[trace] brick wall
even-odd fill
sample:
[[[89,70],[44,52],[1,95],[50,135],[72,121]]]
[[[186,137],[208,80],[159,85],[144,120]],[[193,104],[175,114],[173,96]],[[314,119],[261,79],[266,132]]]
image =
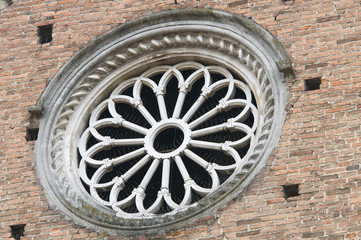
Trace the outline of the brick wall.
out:
[[[13,3],[0,11],[0,217],[0,239],[11,239],[10,226],[26,223],[23,239],[126,239],[92,231],[75,224],[59,211],[49,206],[35,171],[34,141],[26,141],[26,129],[29,124],[34,124],[27,109],[35,104],[47,83],[67,60],[92,39],[123,23],[151,13],[178,8],[212,8],[243,15],[250,18],[267,29],[282,42],[294,65],[296,80],[287,83],[288,89],[287,116],[279,144],[261,172],[243,193],[212,215],[178,231],[152,237],[137,237],[133,239],[339,239],[361,239],[361,173],[361,127],[361,0],[307,0],[283,1],[259,0],[255,1],[243,0],[234,1],[220,0],[206,1],[200,0],[194,1],[172,0],[167,1],[93,0],[12,0]],[[53,24],[53,39],[51,43],[39,44],[38,26]],[[299,196],[285,199],[282,185],[299,184]],[[320,90],[305,91],[304,80],[321,78]]]

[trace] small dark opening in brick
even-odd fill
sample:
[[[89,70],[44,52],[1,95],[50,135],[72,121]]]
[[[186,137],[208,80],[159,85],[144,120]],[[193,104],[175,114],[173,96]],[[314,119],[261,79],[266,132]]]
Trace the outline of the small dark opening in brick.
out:
[[[40,26],[38,27],[39,43],[42,44],[51,42],[53,38],[52,37],[52,33],[53,25],[51,24],[52,25],[48,25]]]
[[[6,0],[7,4],[9,5],[13,4],[13,1],[11,0]]]
[[[22,235],[23,236],[24,236],[25,224],[17,224],[19,225],[14,225],[10,226],[11,230],[11,237],[17,240],[20,240]]]
[[[26,140],[29,141],[33,141],[37,140],[39,128],[36,126],[28,126],[26,130]]]
[[[286,199],[292,197],[299,196],[299,184],[294,184],[290,185],[283,185],[283,187],[284,195]]]
[[[322,78],[318,77],[316,78],[306,79],[305,82],[305,90],[308,91],[320,89],[321,79]]]

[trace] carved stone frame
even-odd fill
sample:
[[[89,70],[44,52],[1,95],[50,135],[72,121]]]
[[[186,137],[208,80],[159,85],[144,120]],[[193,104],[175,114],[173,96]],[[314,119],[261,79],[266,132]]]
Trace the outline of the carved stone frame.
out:
[[[291,64],[282,46],[272,35],[255,23],[240,16],[213,10],[192,9],[194,10],[176,10],[150,15],[123,25],[92,41],[72,58],[51,80],[38,102],[38,107],[43,109],[36,149],[37,169],[40,180],[50,202],[76,222],[99,231],[105,231],[111,234],[129,235],[158,233],[175,229],[212,212],[239,194],[262,168],[278,141],[285,115],[286,89],[284,82],[294,77]],[[86,191],[82,188],[74,166],[74,147],[71,140],[79,133],[68,127],[76,122],[81,129],[86,124],[86,120],[78,119],[76,116],[89,115],[91,110],[90,104],[95,107],[102,99],[102,93],[114,87],[121,79],[127,79],[135,71],[140,72],[148,67],[169,61],[174,63],[180,59],[207,61],[226,66],[250,79],[249,83],[263,112],[262,124],[251,154],[246,165],[218,189],[184,211],[171,215],[157,216],[150,219],[125,219],[117,217],[114,211],[89,198]],[[77,111],[89,111],[79,115]]]

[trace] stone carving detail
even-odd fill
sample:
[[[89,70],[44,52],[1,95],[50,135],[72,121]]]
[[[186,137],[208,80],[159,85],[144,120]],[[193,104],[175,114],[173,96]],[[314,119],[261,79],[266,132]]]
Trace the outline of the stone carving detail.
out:
[[[249,157],[248,161],[243,163],[244,167],[240,172],[247,173],[256,161],[259,155],[263,151],[264,143],[268,137],[268,131],[271,127],[274,104],[272,91],[268,77],[262,65],[244,46],[242,47],[237,44],[209,34],[187,33],[186,34],[166,35],[158,39],[151,39],[138,44],[108,58],[86,77],[80,85],[74,89],[58,118],[53,135],[52,146],[52,165],[57,174],[59,185],[64,186],[65,195],[80,207],[84,205],[83,199],[77,196],[77,192],[72,189],[68,180],[64,172],[63,151],[63,137],[70,118],[77,106],[90,90],[94,88],[99,82],[116,69],[120,65],[137,57],[137,54],[145,55],[150,52],[156,52],[163,49],[181,46],[213,49],[227,55],[234,56],[252,72],[260,87],[262,92],[266,92],[266,110],[267,120],[262,128],[263,132],[259,139],[255,140],[251,148],[256,150]]]
[[[79,141],[79,150],[81,157],[79,168],[79,173],[83,181],[89,188],[90,194],[103,205],[112,207],[120,217],[145,217],[160,213],[174,213],[185,208],[204,196],[217,189],[236,169],[240,169],[247,162],[249,145],[253,145],[259,117],[250,88],[243,82],[234,78],[231,72],[221,66],[205,66],[196,62],[184,62],[171,66],[163,65],[152,68],[137,77],[125,80],[93,111],[89,121],[89,126],[82,135]],[[210,157],[208,151],[213,151],[216,157]],[[142,103],[153,101],[156,106]],[[154,96],[147,95],[147,88]],[[179,171],[180,176],[175,175],[174,171]],[[198,97],[194,96],[196,92],[200,93]],[[134,181],[129,180],[136,175]],[[178,92],[173,91],[176,86]],[[114,158],[107,158],[112,154]]]
[[[36,152],[39,177],[50,201],[78,223],[100,231],[134,235],[140,229],[152,233],[174,229],[211,212],[239,194],[260,170],[276,145],[284,121],[285,91],[284,81],[292,77],[292,69],[286,54],[277,40],[255,23],[239,16],[213,10],[197,10],[169,11],[153,15],[127,23],[92,41],[75,55],[50,82],[39,102],[42,110]]]

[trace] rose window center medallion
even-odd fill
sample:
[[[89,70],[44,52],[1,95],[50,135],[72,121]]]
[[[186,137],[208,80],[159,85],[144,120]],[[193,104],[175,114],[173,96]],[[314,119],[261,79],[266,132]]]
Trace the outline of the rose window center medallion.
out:
[[[174,118],[165,119],[154,125],[148,132],[145,138],[145,148],[148,154],[152,157],[156,159],[166,159],[173,158],[182,153],[188,145],[190,140],[191,131],[187,123],[181,120]],[[167,145],[169,143],[172,147],[164,149],[163,145]],[[171,142],[164,142],[168,140]]]
[[[125,80],[119,84],[106,100],[100,103],[90,116],[89,124],[79,140],[79,152],[81,157],[79,165],[79,173],[90,194],[103,205],[112,207],[122,217],[146,217],[156,214],[173,213],[186,208],[219,187],[237,169],[244,165],[249,147],[254,138],[259,116],[251,90],[243,81],[235,79],[232,73],[224,67],[211,65],[207,66],[197,62],[183,62],[173,66],[163,65],[152,68],[137,77]]]

